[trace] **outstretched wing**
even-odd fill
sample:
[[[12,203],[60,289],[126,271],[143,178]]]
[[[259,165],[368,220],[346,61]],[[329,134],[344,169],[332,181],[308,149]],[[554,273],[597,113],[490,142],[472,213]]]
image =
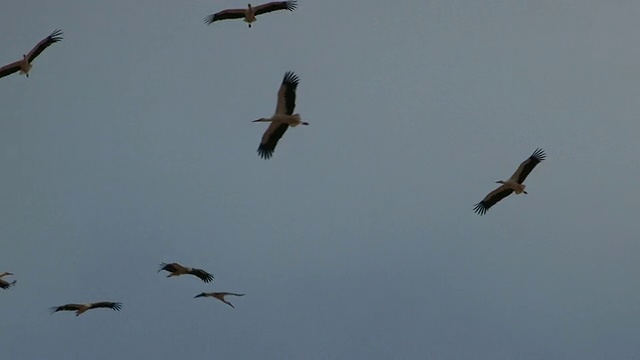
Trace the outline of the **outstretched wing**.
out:
[[[288,70],[285,74],[277,95],[277,107],[275,113],[280,114],[292,115],[294,111],[295,107],[296,93],[297,87],[299,83],[299,77],[294,73]]]
[[[98,308],[109,308],[115,311],[120,311],[122,308],[122,303],[118,302],[111,302],[103,301],[105,302],[100,302],[92,303],[90,307],[91,309]]]
[[[172,273],[176,272],[180,270],[186,270],[183,266],[177,263],[164,263],[164,262],[160,264],[160,268],[158,271],[158,272],[164,270]]]
[[[475,204],[474,209],[475,212],[480,215],[484,215],[487,211],[490,208],[498,202],[512,193],[513,189],[507,188],[504,184],[488,194],[481,202]]]
[[[28,62],[30,63],[43,51],[48,47],[53,44],[62,40],[63,39],[62,34],[62,30],[57,29],[48,36],[42,40],[31,50],[27,56]]]
[[[66,304],[64,305],[51,307],[50,309],[52,313],[62,311],[76,311],[82,307],[82,304]]]
[[[210,25],[214,22],[217,21],[231,19],[237,19],[245,17],[245,9],[227,9],[214,14],[208,15],[204,20],[205,24]]]
[[[8,282],[4,280],[0,279],[0,288],[4,289],[8,289],[16,283],[16,280],[14,280],[10,282]]]
[[[267,129],[263,135],[261,142],[257,151],[260,157],[264,159],[270,159],[273,155],[276,146],[279,140],[288,129],[289,125],[285,123],[272,122]]]
[[[16,61],[14,62],[6,65],[0,68],[0,78],[7,76],[16,72],[20,70],[20,61]]]
[[[294,1],[280,1],[272,2],[260,5],[253,8],[255,16],[270,12],[281,10],[287,10],[292,11],[296,9],[297,5],[297,1],[293,0]]]
[[[214,276],[211,274],[201,269],[192,269],[189,273],[192,275],[196,276],[202,280],[206,283],[210,282],[213,280]]]
[[[530,157],[520,164],[518,168],[511,177],[510,179],[515,181],[520,184],[522,183],[535,167],[539,163],[544,160],[545,160],[546,156],[545,152],[541,149],[537,148]]]
[[[244,296],[245,294],[232,293],[228,292],[222,292],[221,294],[224,296],[228,295],[239,296]]]

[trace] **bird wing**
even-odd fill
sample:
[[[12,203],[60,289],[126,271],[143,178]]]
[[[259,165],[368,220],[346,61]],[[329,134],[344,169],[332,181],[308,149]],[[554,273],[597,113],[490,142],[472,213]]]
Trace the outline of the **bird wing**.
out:
[[[210,282],[214,279],[213,275],[201,269],[192,269],[189,273],[192,275],[196,276],[202,280],[206,283]]]
[[[51,307],[51,311],[53,312],[64,311],[76,311],[82,307],[82,304],[66,304],[64,305]]]
[[[97,308],[109,308],[114,310],[115,311],[120,311],[122,307],[122,303],[118,302],[110,302],[104,301],[102,302],[98,302],[90,304],[90,309]]]
[[[274,151],[277,144],[279,140],[288,129],[289,125],[285,123],[271,122],[269,126],[263,135],[261,142],[257,151],[260,157],[264,159],[268,159],[272,157]]]
[[[296,93],[297,87],[299,83],[299,77],[293,72],[290,71],[285,73],[279,91],[278,90],[277,107],[275,113],[280,114],[292,115],[295,107]]]
[[[504,185],[502,185],[488,194],[481,202],[475,204],[474,209],[475,212],[480,215],[484,215],[487,211],[490,208],[498,202],[509,195],[514,191]]]
[[[187,270],[183,266],[177,263],[170,263],[168,264],[163,262],[163,263],[160,264],[160,268],[158,271],[164,270],[172,273],[176,272],[180,270]]]
[[[204,19],[205,24],[210,25],[214,22],[217,21],[231,19],[237,19],[245,17],[245,9],[227,9],[217,13],[209,15]]]
[[[28,62],[30,63],[45,49],[51,45],[62,40],[62,30],[57,29],[48,36],[42,40],[31,50],[27,56]]]
[[[271,2],[260,5],[253,8],[254,14],[256,16],[262,14],[279,10],[286,10],[293,11],[297,6],[297,1],[277,1],[275,2]]]
[[[14,280],[10,282],[0,279],[0,288],[4,289],[8,289],[16,283],[16,280]]]
[[[224,292],[220,294],[223,294],[223,296],[229,295],[238,296],[244,296],[245,294],[232,293],[228,292]]]
[[[6,65],[0,68],[0,78],[7,76],[16,72],[20,70],[20,65],[21,61],[16,61],[14,62]]]
[[[531,172],[537,164],[544,160],[546,156],[545,152],[541,149],[537,148],[529,158],[522,162],[518,168],[511,177],[510,179],[515,181],[520,184],[522,183]]]

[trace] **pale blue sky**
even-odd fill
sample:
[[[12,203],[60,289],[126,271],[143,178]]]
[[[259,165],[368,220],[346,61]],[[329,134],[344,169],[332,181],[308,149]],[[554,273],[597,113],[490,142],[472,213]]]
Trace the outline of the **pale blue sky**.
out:
[[[640,4],[636,1],[513,1],[509,0],[375,1],[300,0],[298,10],[261,16],[251,30],[239,20],[203,25],[204,16],[225,8],[245,6],[242,1],[123,1],[37,0],[7,3],[0,15],[0,64],[14,61],[57,27],[64,31],[64,41],[47,49],[34,63],[30,79],[16,75],[0,79],[0,163],[4,169],[0,191],[0,271],[14,271],[17,286],[0,294],[2,358],[19,360],[228,358],[234,359],[637,359],[640,355],[640,239],[639,143],[640,125]],[[255,153],[266,125],[249,122],[273,114],[277,87],[288,69],[300,75],[296,112],[312,125],[288,130],[269,162]],[[527,178],[529,195],[510,196],[479,218],[471,208],[539,146],[549,155]],[[216,277],[211,285],[189,277],[167,279],[155,271],[161,261],[175,261],[209,270]],[[48,314],[49,306],[100,300],[123,301],[123,311],[95,310],[77,318],[71,313]],[[233,300],[235,310],[216,300],[192,298],[203,290],[247,293]]]

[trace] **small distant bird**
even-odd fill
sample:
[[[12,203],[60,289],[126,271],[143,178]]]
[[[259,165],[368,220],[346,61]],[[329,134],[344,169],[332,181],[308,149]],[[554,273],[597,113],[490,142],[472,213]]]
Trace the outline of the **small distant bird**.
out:
[[[227,304],[233,308],[235,308],[231,303],[225,300],[225,296],[229,295],[238,296],[243,296],[246,294],[241,294],[225,292],[216,292],[208,293],[204,292],[202,293],[197,295],[193,298],[206,297],[213,297]]]
[[[210,282],[214,279],[213,275],[201,269],[186,267],[174,262],[175,263],[161,263],[160,268],[158,271],[159,272],[163,270],[170,272],[170,273],[167,277],[179,276],[188,274],[196,276],[202,280],[206,283]]]
[[[28,54],[24,54],[22,60],[19,60],[4,66],[0,70],[0,78],[7,76],[18,71],[22,74],[29,78],[29,72],[32,67],[31,62],[48,47],[53,44],[62,40],[63,39],[61,30],[57,29],[37,44]]]
[[[253,22],[257,21],[256,16],[266,13],[281,10],[286,10],[293,11],[297,6],[296,0],[291,1],[280,1],[268,3],[254,7],[250,3],[246,9],[227,9],[214,14],[208,15],[204,20],[205,24],[210,25],[215,21],[244,18],[244,22],[248,23],[249,28],[251,28]]]
[[[252,122],[269,122],[271,123],[263,135],[259,147],[257,151],[260,157],[264,159],[268,159],[272,157],[276,146],[279,140],[290,126],[294,127],[300,125],[309,125],[309,123],[301,121],[300,114],[293,114],[295,106],[296,94],[297,87],[299,83],[299,77],[291,71],[285,73],[284,77],[277,95],[277,106],[274,115],[270,118],[261,118]]]
[[[118,302],[108,302],[101,302],[82,304],[68,304],[59,306],[51,307],[51,312],[53,313],[61,311],[76,311],[76,316],[80,315],[88,310],[98,308],[109,308],[115,311],[120,311],[122,307],[122,303]]]
[[[520,164],[520,165],[513,175],[506,181],[500,180],[495,182],[502,184],[502,185],[490,193],[480,202],[474,206],[474,211],[480,215],[484,215],[487,211],[490,208],[498,202],[512,193],[521,194],[521,193],[528,194],[525,190],[526,186],[522,184],[526,178],[538,163],[546,159],[546,155],[542,149],[538,148],[534,152],[530,157]]]
[[[1,273],[0,274],[0,288],[4,289],[8,289],[13,286],[16,282],[16,280],[14,280],[10,282],[3,280],[2,277],[15,275],[13,273],[7,272],[3,272]]]

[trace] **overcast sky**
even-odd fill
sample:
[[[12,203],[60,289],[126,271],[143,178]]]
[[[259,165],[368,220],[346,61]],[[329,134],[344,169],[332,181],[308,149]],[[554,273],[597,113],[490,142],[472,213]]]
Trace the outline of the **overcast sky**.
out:
[[[1,358],[14,360],[227,358],[236,359],[632,359],[640,358],[640,188],[640,99],[640,3],[633,1],[400,0],[376,1],[300,0],[297,11],[263,14],[250,30],[241,20],[203,25],[204,16],[223,9],[246,6],[242,1],[109,0],[9,1],[0,13],[0,64],[15,61],[56,28],[64,30],[64,40],[45,50],[35,62],[29,78],[16,74],[0,79],[0,163],[3,170],[0,191],[0,271],[15,272],[16,287],[0,291]],[[267,124],[250,121],[272,115],[283,74],[290,69],[300,76],[296,109],[311,126],[288,129],[268,162],[255,153]],[[507,197],[481,218],[471,209],[539,146],[549,155],[526,179],[528,194]],[[93,310],[77,318],[73,313],[48,314],[49,306],[103,300],[122,301],[123,311]],[[169,279],[155,271],[163,260],[202,268],[216,275],[211,285],[190,276]],[[247,293],[243,298],[229,298],[235,309],[213,299],[192,297],[205,290]]]

